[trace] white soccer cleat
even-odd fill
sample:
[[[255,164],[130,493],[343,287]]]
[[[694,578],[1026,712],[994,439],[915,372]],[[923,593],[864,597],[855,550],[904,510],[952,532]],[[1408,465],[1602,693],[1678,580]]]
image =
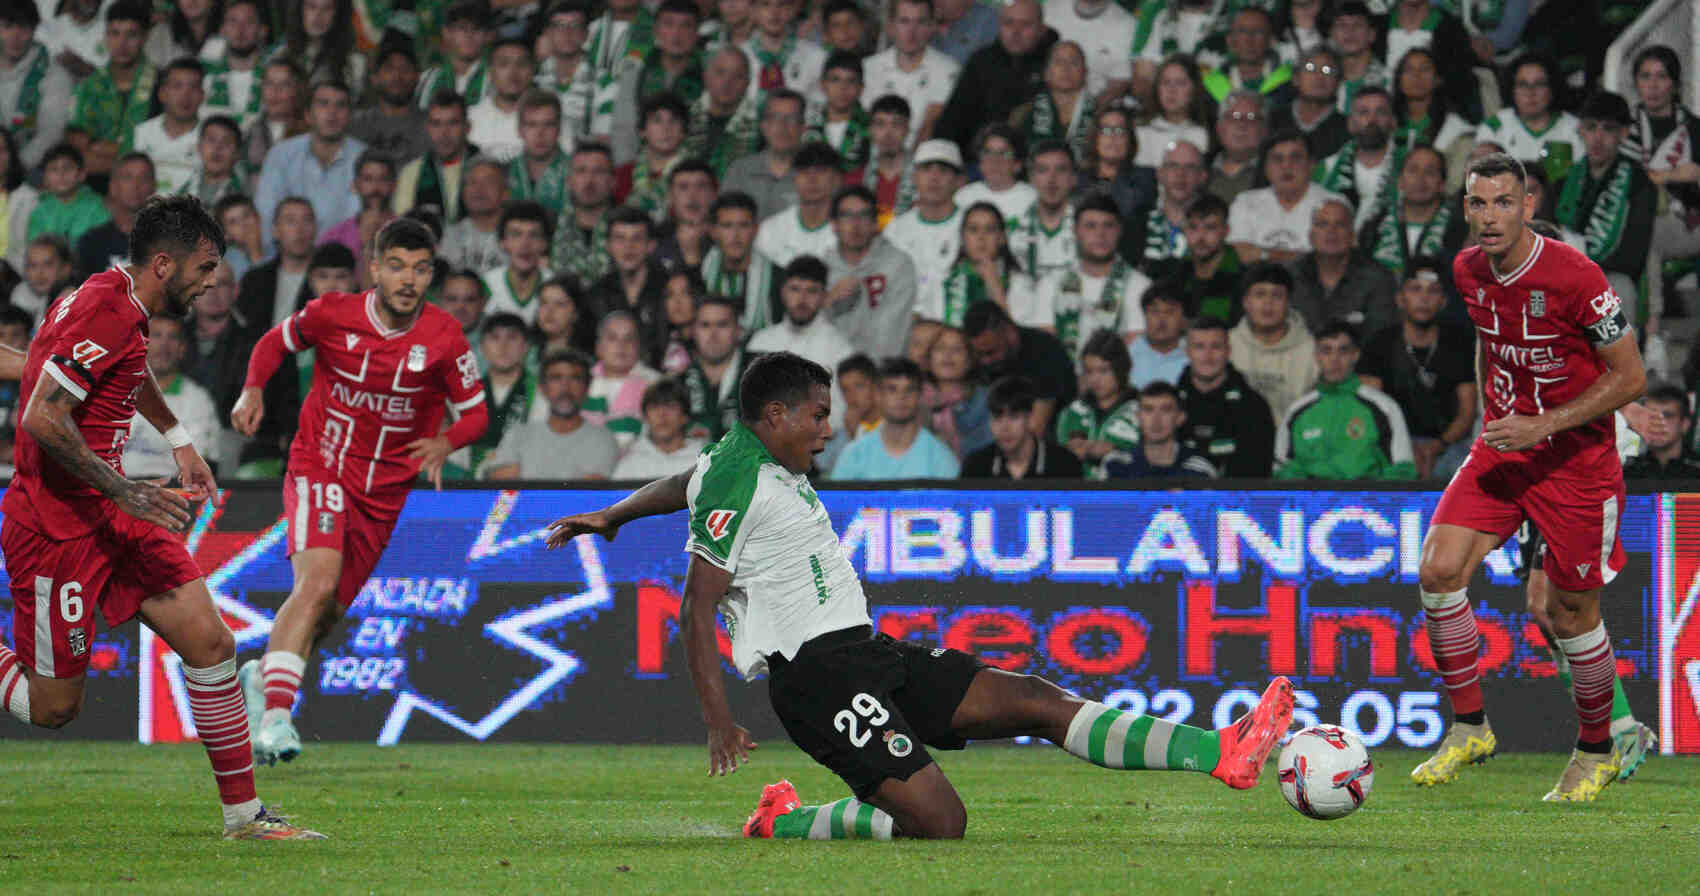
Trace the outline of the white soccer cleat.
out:
[[[1659,741],[1658,735],[1646,725],[1636,721],[1633,726],[1614,736],[1612,754],[1614,760],[1620,769],[1617,778],[1619,782],[1628,781],[1645,761],[1650,753],[1656,752]]]
[[[252,745],[255,762],[271,765],[279,761],[289,762],[301,753],[301,740],[291,719],[281,718],[268,722],[262,721],[258,729],[252,733]]]

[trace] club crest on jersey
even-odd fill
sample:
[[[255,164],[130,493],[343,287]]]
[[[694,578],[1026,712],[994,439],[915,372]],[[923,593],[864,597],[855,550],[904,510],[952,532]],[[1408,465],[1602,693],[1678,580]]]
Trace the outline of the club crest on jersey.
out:
[[[329,535],[333,533],[335,528],[335,518],[331,511],[326,510],[318,512],[318,528],[321,535]]]
[[[409,350],[406,362],[407,371],[416,373],[424,371],[426,362],[426,347],[422,345],[412,345]]]
[[[87,632],[81,628],[70,629],[67,635],[68,645],[71,656],[76,657],[84,656],[88,652],[87,637]]]
[[[705,521],[705,527],[710,536],[716,541],[722,540],[730,530],[731,524],[738,512],[734,510],[716,510],[709,513]]]
[[[72,358],[81,365],[88,366],[108,354],[108,350],[92,340],[85,339],[78,343],[72,350]]]
[[[1528,312],[1530,317],[1537,318],[1543,318],[1546,313],[1546,300],[1544,291],[1538,290],[1531,290],[1529,294]]]
[[[352,350],[359,344],[359,338],[358,334],[348,333],[345,336],[345,345],[348,350]]]
[[[899,731],[888,730],[883,737],[892,756],[901,758],[909,755],[913,749],[913,742],[909,737]]]

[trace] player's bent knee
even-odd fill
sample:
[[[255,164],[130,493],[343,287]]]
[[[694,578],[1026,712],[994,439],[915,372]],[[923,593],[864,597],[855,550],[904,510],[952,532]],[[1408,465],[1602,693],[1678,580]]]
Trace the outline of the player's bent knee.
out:
[[[79,715],[82,702],[80,692],[31,694],[31,720],[37,726],[52,729],[64,728]]]
[[[954,799],[939,805],[932,805],[919,810],[910,810],[897,819],[899,831],[904,835],[921,839],[962,839],[965,835],[967,823],[966,809],[959,799]]]

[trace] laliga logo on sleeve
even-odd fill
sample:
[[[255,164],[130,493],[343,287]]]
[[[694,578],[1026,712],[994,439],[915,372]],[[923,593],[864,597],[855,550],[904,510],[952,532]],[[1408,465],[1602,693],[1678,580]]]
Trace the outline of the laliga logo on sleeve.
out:
[[[72,350],[72,358],[77,362],[85,366],[93,363],[108,354],[108,350],[92,340],[85,339],[77,344]]]
[[[705,525],[708,532],[715,541],[723,540],[729,530],[732,521],[738,513],[733,510],[716,510],[710,512],[706,519]]]

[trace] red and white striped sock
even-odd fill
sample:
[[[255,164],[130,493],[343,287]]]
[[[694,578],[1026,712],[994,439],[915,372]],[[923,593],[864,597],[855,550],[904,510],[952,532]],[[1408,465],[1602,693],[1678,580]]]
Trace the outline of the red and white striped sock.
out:
[[[1596,744],[1610,741],[1611,713],[1616,678],[1615,655],[1602,621],[1595,629],[1573,638],[1561,638],[1556,641],[1569,662],[1572,684],[1572,693],[1580,724],[1579,741]]]
[[[1483,700],[1477,669],[1480,641],[1478,628],[1465,589],[1442,593],[1421,592],[1431,652],[1443,679],[1455,716],[1477,713],[1482,710]]]
[[[247,717],[241,689],[236,677],[236,662],[234,657],[211,667],[204,668],[182,667],[193,720],[200,740],[208,753],[224,810],[226,828],[252,820],[260,807],[255,787]]]
[[[27,725],[32,722],[29,705],[29,680],[21,662],[15,653],[4,645],[0,645],[0,705],[4,705],[14,716]]]
[[[286,716],[292,713],[305,667],[305,660],[298,655],[285,651],[269,651],[263,656],[261,669],[267,715],[276,710],[280,711]]]

